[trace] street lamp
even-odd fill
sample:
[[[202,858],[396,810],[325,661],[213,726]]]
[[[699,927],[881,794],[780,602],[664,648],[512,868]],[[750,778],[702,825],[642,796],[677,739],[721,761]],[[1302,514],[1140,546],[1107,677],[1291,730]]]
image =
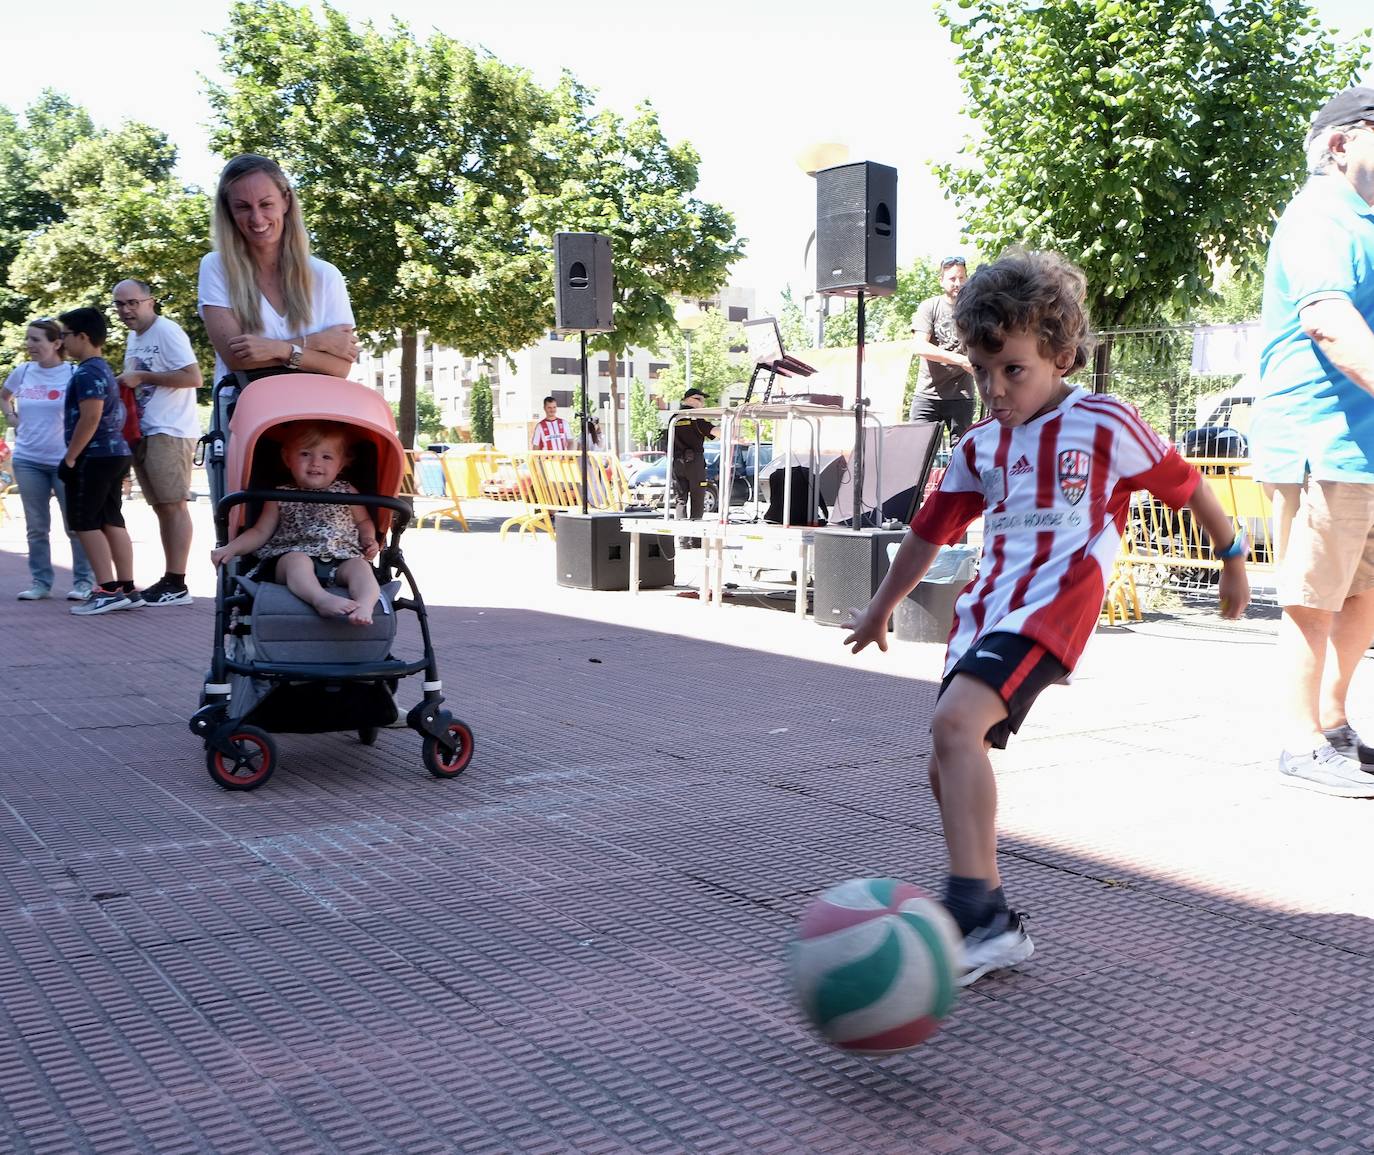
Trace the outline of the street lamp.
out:
[[[705,321],[708,314],[690,305],[683,305],[674,313],[677,326],[683,331],[685,342],[684,375],[685,380],[684,391],[691,388],[691,361],[692,335]]]
[[[814,178],[818,171],[845,163],[849,157],[849,146],[838,142],[818,142],[808,146],[799,152],[795,158],[798,165],[808,176]],[[826,310],[826,299],[816,294],[814,280],[809,292],[804,295],[803,303],[815,298],[816,322],[815,338],[817,347],[824,346],[824,330]],[[803,271],[812,259],[817,237],[813,227],[804,248]]]

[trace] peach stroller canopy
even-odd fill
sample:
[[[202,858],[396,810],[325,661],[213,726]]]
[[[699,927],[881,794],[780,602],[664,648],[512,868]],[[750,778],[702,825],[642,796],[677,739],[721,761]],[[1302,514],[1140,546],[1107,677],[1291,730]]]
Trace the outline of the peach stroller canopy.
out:
[[[376,449],[377,471],[375,494],[396,497],[400,492],[405,469],[405,452],[396,432],[392,411],[380,393],[370,387],[329,375],[294,373],[260,379],[249,384],[239,396],[230,424],[226,456],[226,493],[244,489],[250,484],[258,441],[284,426],[297,421],[323,420],[341,423],[353,428],[358,441],[370,441]],[[392,513],[383,508],[371,510],[379,538],[388,530]],[[230,537],[242,527],[244,506],[238,505],[230,514]],[[360,492],[370,492],[360,483]]]

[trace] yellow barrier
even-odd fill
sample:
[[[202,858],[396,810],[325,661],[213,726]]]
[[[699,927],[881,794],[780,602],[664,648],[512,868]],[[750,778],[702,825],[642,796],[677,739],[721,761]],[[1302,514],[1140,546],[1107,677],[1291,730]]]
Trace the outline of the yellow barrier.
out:
[[[1123,581],[1129,580],[1131,604],[1139,614],[1134,584],[1162,584],[1160,579],[1198,588],[1213,581],[1211,575],[1222,568],[1223,562],[1215,557],[1213,545],[1189,510],[1174,511],[1143,493],[1132,500],[1117,567]],[[1188,458],[1204,474],[1202,483],[1209,486],[1235,527],[1245,529],[1250,540],[1246,564],[1251,573],[1271,569],[1275,565],[1272,507],[1263,486],[1250,475],[1250,461],[1231,458]]]
[[[513,505],[519,508],[499,527],[502,540],[512,527],[518,526],[522,534],[528,530],[537,531],[541,529],[553,536],[552,518],[542,505],[529,464],[529,454],[493,454],[481,455],[476,463],[482,499]]]
[[[432,521],[436,529],[444,519],[456,519],[466,532],[469,528],[461,507],[456,488],[451,481],[445,456],[428,452],[406,451],[406,470],[402,482],[402,494],[411,497],[416,513],[413,524],[418,528],[423,528],[426,521]],[[421,509],[421,503],[427,501],[433,503],[430,508]]]
[[[556,536],[554,514],[582,509],[581,455],[580,451],[533,451],[525,454],[493,455],[490,461],[479,462],[483,498],[516,505],[521,508],[503,523],[500,531],[503,538],[511,528]],[[608,453],[588,452],[587,506],[589,510],[619,512],[630,504],[630,486],[618,459]]]

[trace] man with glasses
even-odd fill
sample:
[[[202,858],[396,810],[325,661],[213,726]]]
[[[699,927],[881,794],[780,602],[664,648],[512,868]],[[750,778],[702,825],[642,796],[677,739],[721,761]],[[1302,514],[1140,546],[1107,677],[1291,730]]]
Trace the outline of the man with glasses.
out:
[[[947,427],[951,444],[957,441],[973,422],[975,407],[975,388],[971,367],[954,323],[954,305],[967,278],[966,262],[962,256],[949,256],[940,262],[941,295],[927,299],[920,304],[912,322],[915,352],[921,359],[910,416],[911,421],[942,422]]]
[[[180,326],[159,314],[151,286],[142,280],[126,279],[115,286],[112,304],[121,321],[129,328],[123,372],[118,381],[134,390],[139,410],[141,438],[133,447],[133,467],[142,492],[157,516],[165,563],[164,576],[142,592],[144,604],[154,607],[188,604],[193,600],[184,581],[192,538],[192,521],[188,506],[193,457],[201,429],[196,406],[196,391],[203,379],[189,340]]]
[[[1374,633],[1374,305],[1374,88],[1358,87],[1339,93],[1318,111],[1306,140],[1310,178],[1287,207],[1274,230],[1266,269],[1262,317],[1261,379],[1250,434],[1255,476],[1272,487],[1280,562],[1276,582],[1282,611],[1276,662],[1284,718],[1279,770],[1284,783],[1341,797],[1374,797],[1374,752],[1351,727],[1345,701],[1354,672]]]

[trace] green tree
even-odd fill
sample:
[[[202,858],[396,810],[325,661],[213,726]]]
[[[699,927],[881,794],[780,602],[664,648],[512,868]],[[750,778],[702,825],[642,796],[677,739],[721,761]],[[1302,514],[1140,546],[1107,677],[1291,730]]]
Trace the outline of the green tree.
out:
[[[494,443],[494,424],[492,391],[489,379],[484,375],[477,379],[471,387],[470,400],[471,429],[472,441],[489,444]]]
[[[610,110],[591,113],[592,93],[567,73],[554,95],[559,119],[539,132],[540,148],[560,157],[566,172],[553,191],[533,199],[524,210],[548,235],[560,230],[597,232],[611,237],[613,246],[615,331],[589,338],[589,348],[611,353],[610,390],[612,412],[619,412],[617,363],[627,346],[657,347],[662,333],[675,331],[672,297],[699,298],[712,295],[724,285],[730,266],[742,256],[743,242],[735,238],[733,219],[722,207],[692,196],[698,180],[698,155],[689,143],[670,144],[663,136],[655,110],[645,102],[629,120]],[[619,453],[617,422],[608,427],[610,451]]]
[[[207,249],[208,199],[199,190],[181,185],[172,175],[177,153],[163,132],[131,121],[112,131],[95,130],[84,111],[49,92],[30,112],[29,156],[36,187],[45,199],[41,223],[24,235],[7,270],[12,303],[22,303],[23,313],[52,313],[80,305],[104,306],[114,285],[123,278],[136,277],[153,283],[165,313],[185,328],[202,361],[214,357],[197,313],[196,280],[199,260]],[[6,352],[17,352],[22,333],[23,314],[5,331]],[[107,355],[118,365],[124,333],[113,325]],[[65,133],[84,132],[82,140],[65,140]]]
[[[802,305],[797,301],[789,283],[782,292],[778,321],[781,338],[785,351],[792,352],[813,347],[812,333],[807,323]]]
[[[548,323],[550,288],[547,251],[521,207],[536,190],[554,185],[561,156],[534,147],[537,127],[552,118],[551,98],[524,73],[437,33],[421,43],[399,22],[386,34],[366,23],[354,29],[344,14],[326,5],[318,20],[308,8],[267,0],[235,3],[219,45],[228,85],[209,87],[216,119],[212,142],[224,155],[251,150],[276,155],[292,175],[318,252],[342,269],[361,328],[379,345],[402,339],[400,436],[409,443],[414,438],[418,331],[471,356],[495,356],[529,344]]]
[[[652,448],[658,443],[662,429],[660,411],[651,396],[645,383],[636,378],[629,384],[629,414],[630,434],[635,446],[642,448]]]
[[[1170,306],[1180,316],[1211,293],[1212,268],[1221,261],[1243,265],[1266,245],[1272,213],[1287,200],[1303,176],[1303,132],[1312,110],[1359,72],[1368,48],[1337,46],[1304,0],[1132,0],[1065,0],[1028,6],[1017,0],[940,0],[937,10],[954,43],[968,109],[980,132],[966,147],[969,160],[936,169],[963,216],[966,232],[984,252],[995,253],[1012,243],[1057,249],[1085,268],[1094,322],[1103,329],[1155,320]]]
[[[691,335],[691,387],[703,389],[709,406],[719,405],[727,387],[748,381],[752,366],[747,353],[739,351],[744,342],[742,326],[726,319],[724,315],[715,310],[705,313],[705,319]],[[675,342],[664,351],[670,363],[659,375],[658,382],[660,392],[674,408],[687,387],[686,374],[686,345],[683,335],[674,328]]]

